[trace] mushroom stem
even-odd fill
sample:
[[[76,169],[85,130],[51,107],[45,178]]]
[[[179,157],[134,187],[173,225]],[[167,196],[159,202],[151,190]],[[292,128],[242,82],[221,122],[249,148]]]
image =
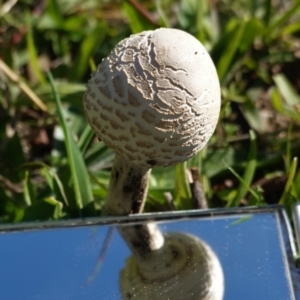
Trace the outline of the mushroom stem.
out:
[[[185,266],[192,252],[185,249],[181,239],[175,239],[171,241],[168,235],[164,236],[155,223],[147,223],[143,224],[138,224],[130,226],[120,226],[118,230],[130,249],[140,273],[146,280],[164,280],[173,276]],[[187,246],[189,247],[190,240]]]
[[[111,173],[108,195],[104,205],[103,215],[125,215],[141,213],[143,210],[148,189],[148,180],[151,170],[149,167],[140,166],[132,163],[128,160],[123,158],[117,154],[116,155]]]
[[[116,154],[111,174],[108,196],[105,203],[103,213],[105,215],[126,215],[138,213],[141,213],[144,207],[148,186],[148,180],[151,170],[149,167],[144,167],[134,164],[127,160]],[[148,223],[144,224],[138,224],[130,226],[120,226],[118,229],[123,238],[141,266],[145,271],[153,267],[153,263],[158,262],[157,255],[164,246],[164,238],[159,229],[155,223]],[[158,261],[161,265],[161,260]]]
[[[130,226],[124,226],[118,227],[118,230],[121,235],[130,249],[133,255],[138,263],[139,267],[146,272],[150,272],[154,269],[158,270],[162,263],[163,258],[162,254],[166,252],[165,246],[165,242],[164,237],[158,227],[156,223],[146,223],[142,224],[138,224]]]

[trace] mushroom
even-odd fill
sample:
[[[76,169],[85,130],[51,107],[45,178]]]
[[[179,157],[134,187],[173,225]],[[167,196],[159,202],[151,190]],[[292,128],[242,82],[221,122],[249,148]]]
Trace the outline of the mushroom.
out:
[[[188,33],[175,29],[161,28],[153,31],[147,31],[133,35],[119,42],[111,52],[108,57],[104,58],[89,80],[83,99],[85,114],[88,122],[99,138],[116,153],[114,164],[112,170],[108,195],[104,205],[104,215],[125,215],[142,212],[148,187],[148,179],[152,166],[170,166],[187,160],[204,147],[213,133],[217,123],[220,109],[220,89],[218,77],[213,63],[208,53],[204,47],[198,40]]]
[[[191,35],[180,30],[160,28],[154,31],[146,31],[129,37],[120,42],[102,62],[89,80],[83,101],[86,118],[98,137],[114,150],[116,154],[112,170],[108,194],[103,210],[103,215],[126,215],[142,212],[148,188],[148,179],[152,166],[168,166],[182,162],[193,156],[206,145],[216,126],[220,109],[220,89],[218,77],[213,63],[209,55],[201,43]],[[155,223],[148,223],[131,226],[119,226],[118,230],[133,253],[133,258],[128,260],[120,282],[126,297],[127,290],[133,288],[131,279],[145,278],[147,280],[172,284],[172,278],[193,278],[196,269],[192,268],[188,271],[186,265],[198,265],[200,276],[191,280],[193,289],[198,286],[195,299],[221,299],[223,294],[223,273],[215,254],[206,244],[194,238],[176,234],[164,236]],[[220,286],[216,288],[212,278],[218,273]],[[137,291],[137,300],[142,295]],[[130,274],[127,280],[125,274]],[[197,280],[202,283],[197,285]]]
[[[85,114],[89,124],[101,140],[116,153],[111,175],[108,195],[104,205],[103,215],[126,215],[142,212],[148,188],[148,179],[152,166],[169,166],[185,161],[194,155],[205,146],[215,129],[220,111],[220,89],[218,77],[213,63],[209,55],[201,43],[191,35],[180,30],[160,28],[154,31],[146,31],[122,40],[101,63],[92,75],[83,98]],[[219,263],[215,255],[205,243],[195,241],[195,237],[185,238],[180,235],[169,237],[162,234],[156,224],[148,223],[129,226],[119,226],[118,230],[133,253],[133,262],[129,261],[121,277],[121,283],[125,291],[132,288],[132,282],[141,275],[151,281],[164,282],[176,276],[187,278],[187,265],[191,265],[191,277],[195,272],[194,264],[203,263],[201,284],[197,290],[198,297],[190,299],[221,299],[223,294],[223,274]],[[220,274],[218,282],[222,284],[217,292],[214,282],[215,271]],[[196,254],[191,259],[191,252]]]
[[[185,233],[172,232],[165,235],[165,243],[172,254],[167,256],[166,247],[154,254],[155,258],[151,256],[152,269],[147,268],[143,268],[144,261],[138,261],[135,255],[129,257],[126,261],[125,266],[121,272],[119,281],[122,299],[127,300],[154,300],[165,299],[180,300],[184,299],[195,300],[222,300],[224,293],[224,277],[221,265],[216,255],[209,245],[202,240],[192,235]]]

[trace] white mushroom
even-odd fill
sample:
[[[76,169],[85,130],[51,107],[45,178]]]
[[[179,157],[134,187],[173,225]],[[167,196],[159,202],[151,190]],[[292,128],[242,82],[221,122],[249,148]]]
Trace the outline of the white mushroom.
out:
[[[139,261],[135,255],[128,258],[125,266],[121,273],[119,281],[123,300],[154,300],[165,299],[180,300],[184,299],[195,300],[222,300],[224,293],[224,277],[221,265],[215,253],[205,242],[194,236],[184,233],[167,233],[165,236],[165,246],[160,250],[152,253],[148,258],[151,262],[151,270],[149,264],[145,267],[145,261]]]
[[[167,166],[184,161],[193,156],[206,145],[214,130],[218,119],[220,108],[220,90],[218,77],[213,63],[209,55],[201,43],[191,35],[180,30],[160,28],[154,31],[148,31],[137,34],[121,41],[101,63],[90,79],[83,100],[86,117],[97,136],[116,152],[116,156],[112,172],[108,196],[104,209],[104,214],[117,215],[124,215],[132,213],[138,213],[142,211],[147,188],[148,177],[153,166]]]
[[[180,30],[163,28],[153,31],[147,31],[122,40],[101,63],[90,79],[83,100],[86,117],[97,136],[117,153],[112,170],[108,196],[105,203],[103,213],[110,215],[125,215],[142,212],[147,191],[150,171],[153,166],[167,166],[185,161],[194,155],[205,146],[214,131],[220,111],[220,90],[218,77],[213,63],[208,53],[199,41],[192,36]],[[195,292],[199,295],[198,291],[204,290],[203,295],[211,295],[210,290],[216,286],[212,280],[214,270],[221,271],[220,265],[213,252],[203,243],[194,243],[195,239],[180,237],[181,242],[177,243],[161,234],[155,223],[139,225],[119,227],[119,231],[134,255],[134,261],[129,261],[125,271],[133,265],[139,269],[131,273],[134,278],[140,274],[154,281],[166,280],[171,284],[173,277],[181,274],[187,278],[187,270],[184,266],[189,263],[190,256],[193,251],[198,254],[193,256],[192,267],[200,263],[207,267],[201,268],[202,283]],[[202,296],[194,299],[222,299],[223,288],[215,292],[216,298]],[[127,282],[123,272],[121,281],[125,289],[132,288],[132,282]],[[194,273],[196,268],[191,268],[191,277]],[[140,299],[141,292],[133,299]],[[180,254],[180,257],[174,257],[175,252]],[[154,299],[158,298],[153,294]]]

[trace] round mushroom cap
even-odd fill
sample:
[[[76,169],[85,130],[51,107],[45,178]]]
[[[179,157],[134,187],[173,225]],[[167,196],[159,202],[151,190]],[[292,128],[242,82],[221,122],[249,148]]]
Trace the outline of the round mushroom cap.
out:
[[[103,60],[89,80],[83,102],[86,116],[89,123],[98,137],[118,154],[134,163],[144,166],[166,166],[179,163],[186,160],[194,155],[205,146],[215,129],[220,111],[220,86],[215,67],[208,53],[202,44],[191,35],[181,30],[160,28],[154,31],[147,31],[133,35],[119,42],[107,57]]]

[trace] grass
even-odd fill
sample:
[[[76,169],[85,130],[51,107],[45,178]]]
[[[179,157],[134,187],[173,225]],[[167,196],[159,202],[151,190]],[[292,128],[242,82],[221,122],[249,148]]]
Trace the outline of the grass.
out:
[[[90,73],[120,40],[133,33],[163,27],[179,28],[192,34],[202,42],[210,53],[218,71],[222,92],[222,106],[219,124],[208,146],[200,153],[182,165],[166,168],[155,168],[151,176],[149,193],[146,206],[147,211],[170,210],[170,198],[172,209],[193,209],[192,195],[186,170],[192,168],[197,169],[209,207],[228,207],[244,205],[264,205],[279,203],[286,206],[288,210],[300,197],[300,173],[297,163],[299,150],[300,98],[300,76],[299,53],[300,25],[300,1],[290,1],[285,5],[269,1],[227,0],[219,1],[177,0],[139,1],[140,5],[136,5],[136,1],[60,1],[54,0],[42,1],[20,0],[10,10],[0,11],[0,77],[0,222],[12,222],[83,217],[99,215],[106,195],[113,158],[113,153],[102,143],[95,138],[84,117],[81,99]]]

